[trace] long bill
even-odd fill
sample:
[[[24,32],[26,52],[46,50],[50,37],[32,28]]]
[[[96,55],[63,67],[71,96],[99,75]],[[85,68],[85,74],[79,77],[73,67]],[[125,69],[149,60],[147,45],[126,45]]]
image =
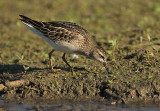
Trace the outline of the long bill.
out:
[[[111,73],[108,66],[107,67],[107,63],[103,63],[104,66],[108,74],[109,73],[110,74]]]

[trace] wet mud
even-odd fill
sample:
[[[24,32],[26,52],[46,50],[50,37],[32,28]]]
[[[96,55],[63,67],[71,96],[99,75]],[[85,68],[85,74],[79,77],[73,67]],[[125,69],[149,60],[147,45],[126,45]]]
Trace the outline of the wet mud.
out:
[[[7,101],[32,102],[39,102],[54,103],[63,102],[63,100],[72,101],[106,101],[110,104],[119,104],[123,103],[127,104],[132,103],[160,103],[160,39],[159,6],[160,2],[155,0],[145,0],[144,2],[137,0],[133,0],[130,2],[114,0],[114,2],[96,2],[98,8],[92,6],[89,2],[85,2],[86,6],[88,10],[83,13],[83,9],[77,12],[68,12],[64,13],[68,6],[66,5],[61,9],[54,11],[54,17],[50,11],[58,8],[59,2],[55,2],[55,4],[48,4],[52,1],[49,0],[42,4],[41,5],[48,10],[45,14],[38,14],[37,11],[41,9],[40,4],[35,0],[33,0],[33,4],[38,4],[36,8],[29,6],[29,2],[15,2],[14,7],[6,1],[3,1],[0,5],[0,10],[7,12],[4,14],[0,13],[0,24],[4,27],[0,31],[0,94],[3,99]],[[90,60],[82,56],[78,56],[78,58],[73,58],[72,55],[67,55],[67,60],[74,68],[74,74],[71,73],[68,68],[61,59],[62,53],[58,52],[53,53],[54,72],[51,72],[49,68],[48,53],[53,49],[39,37],[33,34],[32,32],[25,28],[17,18],[20,13],[36,19],[37,18],[44,21],[51,21],[55,20],[66,21],[73,21],[89,30],[93,36],[93,38],[98,45],[104,47],[108,54],[108,65],[112,74],[108,74],[104,69],[102,65],[94,60]],[[73,10],[81,7],[77,4],[83,4],[83,2],[79,1],[74,3],[76,7],[72,6]],[[29,10],[33,10],[32,13],[28,13]],[[78,19],[73,17],[77,15]],[[92,4],[96,1],[92,0]],[[20,7],[23,11],[19,9]]]

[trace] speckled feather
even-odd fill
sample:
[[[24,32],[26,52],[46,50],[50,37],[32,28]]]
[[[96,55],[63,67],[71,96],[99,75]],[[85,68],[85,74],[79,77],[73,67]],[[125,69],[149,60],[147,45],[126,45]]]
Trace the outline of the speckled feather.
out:
[[[21,17],[24,19],[21,19],[22,21],[31,25],[35,28],[41,32],[50,39],[55,41],[56,40],[62,40],[69,41],[75,38],[76,37],[78,37],[75,35],[80,35],[86,38],[90,35],[89,34],[87,30],[80,26],[75,23],[69,22],[39,22],[31,19],[27,17],[21,15]]]
[[[34,20],[31,19],[25,16],[21,15],[19,15],[23,18],[19,20],[23,21],[22,22],[29,24],[39,31],[43,33],[42,34],[50,40],[54,42],[61,41],[65,41],[69,43],[72,42],[77,49],[74,51],[72,52],[78,53],[84,55],[88,55],[91,49],[94,45],[89,33],[88,32],[87,30],[80,26],[75,23],[67,22],[41,22]]]

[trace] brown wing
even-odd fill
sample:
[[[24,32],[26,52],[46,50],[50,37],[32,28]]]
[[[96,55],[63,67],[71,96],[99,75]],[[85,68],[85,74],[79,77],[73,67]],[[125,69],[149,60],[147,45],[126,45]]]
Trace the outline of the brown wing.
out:
[[[87,30],[80,26],[75,23],[67,22],[39,22],[31,19],[22,15],[19,16],[23,18],[21,19],[20,20],[28,24],[33,26],[35,28],[41,32],[50,39],[55,41],[55,40],[59,39],[57,40],[67,40],[67,41],[71,39],[75,39],[73,38],[78,36],[75,35],[80,35],[84,37],[88,37],[88,33],[89,34]]]
[[[77,33],[85,37],[86,36],[89,34],[87,30],[80,26],[75,23],[69,22],[49,22],[50,24],[56,27],[61,27],[67,29],[67,30],[72,32]]]

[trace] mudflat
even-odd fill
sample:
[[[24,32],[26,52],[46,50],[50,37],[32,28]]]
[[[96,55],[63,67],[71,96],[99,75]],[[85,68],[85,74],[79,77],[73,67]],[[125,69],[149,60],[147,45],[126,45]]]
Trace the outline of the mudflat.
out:
[[[128,1],[124,0],[115,0],[109,1],[103,0],[99,1],[93,0],[88,1],[84,0],[72,1],[74,0],[63,0],[59,1],[45,0],[20,1],[16,0],[12,2],[5,0],[0,1],[0,27],[1,25],[0,34],[0,85],[1,97],[6,100],[11,101],[17,100],[22,102],[25,101],[35,102],[35,100],[41,101],[49,103],[54,102],[59,102],[64,100],[81,101],[107,101],[112,104],[119,103],[150,103],[148,102],[157,103],[160,101],[160,41],[160,1],[156,0],[132,0]],[[54,73],[49,70],[48,54],[52,49],[44,40],[31,32],[17,19],[19,14],[22,14],[40,21],[65,21],[74,22],[82,26],[90,32],[93,36],[93,40],[107,51],[108,55],[108,65],[112,73],[108,75],[101,64],[93,60],[88,59],[83,56],[79,56],[75,58],[71,55],[67,55],[67,59],[74,68],[74,75],[72,75],[67,66],[63,62],[61,57],[63,53],[59,52],[54,52],[53,55],[52,60],[54,64]]]

